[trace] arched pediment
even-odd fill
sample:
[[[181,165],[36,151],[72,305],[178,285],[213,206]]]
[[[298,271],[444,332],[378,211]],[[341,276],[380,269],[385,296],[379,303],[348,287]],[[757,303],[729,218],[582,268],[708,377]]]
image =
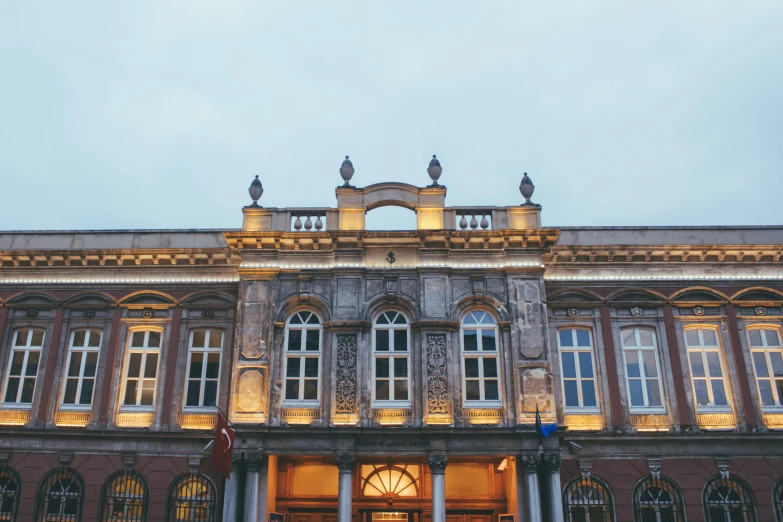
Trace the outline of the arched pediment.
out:
[[[155,291],[140,291],[127,296],[120,301],[120,305],[158,305],[171,306],[176,305],[176,300],[167,294]]]
[[[64,301],[64,305],[69,306],[86,306],[105,307],[114,305],[117,302],[111,297],[106,294],[98,292],[84,292],[72,296]]]
[[[181,300],[181,304],[185,307],[209,307],[220,308],[233,307],[236,303],[236,299],[232,296],[228,294],[220,292],[196,292],[186,296]]]
[[[369,210],[385,206],[397,206],[414,210],[421,206],[443,208],[445,204],[446,188],[441,186],[420,188],[406,183],[389,182],[375,184],[362,188],[338,188],[337,194],[338,198],[338,208],[362,208]]]
[[[693,287],[676,292],[671,298],[671,302],[720,302],[728,300],[728,296],[710,288],[704,287]]]
[[[641,303],[645,302],[656,303],[662,303],[666,301],[666,297],[661,294],[645,289],[637,289],[624,289],[614,293],[607,298],[607,302],[614,303]]]
[[[783,293],[769,288],[759,287],[754,287],[741,290],[732,296],[731,299],[734,302],[747,302],[770,301],[779,301],[783,300]]]
[[[556,291],[547,296],[546,303],[586,303],[598,305],[602,303],[603,301],[602,297],[589,291],[578,289],[571,289],[569,288]]]
[[[8,299],[6,304],[9,306],[58,306],[58,301],[48,294],[35,292],[26,292],[24,293],[18,294]]]

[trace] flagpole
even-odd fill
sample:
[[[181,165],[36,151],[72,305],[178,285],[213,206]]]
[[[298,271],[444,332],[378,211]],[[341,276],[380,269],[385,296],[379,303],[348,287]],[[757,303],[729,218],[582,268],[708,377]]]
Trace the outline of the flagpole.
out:
[[[234,423],[230,421],[228,417],[219,406],[215,406],[217,410],[232,429],[234,429],[235,433],[239,436],[244,443],[247,443],[247,440],[239,430],[235,427]]]

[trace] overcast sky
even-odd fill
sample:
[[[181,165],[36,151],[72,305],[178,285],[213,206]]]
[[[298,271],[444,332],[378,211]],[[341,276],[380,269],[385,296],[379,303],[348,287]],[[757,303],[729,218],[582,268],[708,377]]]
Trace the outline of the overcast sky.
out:
[[[533,200],[542,204],[545,226],[781,224],[783,185],[783,6],[782,0],[641,2],[405,1],[159,1],[106,2],[5,0],[0,3],[0,229],[232,228],[241,226],[241,207],[250,202],[246,188],[257,173],[264,184],[263,206],[334,206],[341,159],[349,153],[357,171],[352,183],[360,187],[384,180],[428,185],[426,167],[433,152],[442,160],[448,205],[515,205],[523,202],[517,187],[525,170],[537,186]],[[367,216],[376,228],[388,228],[393,217],[404,229],[416,223],[410,211],[378,209]]]

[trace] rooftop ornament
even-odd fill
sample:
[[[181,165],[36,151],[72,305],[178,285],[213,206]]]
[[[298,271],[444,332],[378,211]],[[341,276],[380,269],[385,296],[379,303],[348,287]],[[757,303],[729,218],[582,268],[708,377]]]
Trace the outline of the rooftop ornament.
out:
[[[253,207],[259,207],[257,202],[262,195],[264,191],[258,175],[256,175],[249,188],[249,194],[253,202],[250,206]]]
[[[525,171],[519,187],[520,192],[525,199],[524,205],[533,205],[530,198],[532,197],[535,187]]]
[[[438,180],[442,173],[442,167],[439,161],[435,155],[433,155],[428,167],[427,170],[428,173],[433,182],[429,187],[439,187]]]
[[[345,182],[343,186],[347,188],[354,188],[349,182],[352,178],[355,171],[351,161],[350,160],[347,154],[344,161],[343,161],[339,170],[341,176]]]

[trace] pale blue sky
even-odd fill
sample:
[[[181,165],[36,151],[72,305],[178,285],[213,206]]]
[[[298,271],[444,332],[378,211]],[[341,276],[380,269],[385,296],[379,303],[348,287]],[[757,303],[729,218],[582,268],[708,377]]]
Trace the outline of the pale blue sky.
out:
[[[508,205],[522,203],[517,187],[525,170],[537,185],[533,200],[544,205],[544,225],[680,225],[781,224],[780,200],[783,187],[783,4],[780,0],[641,2],[318,1],[275,2],[159,1],[107,2],[6,0],[0,3],[0,229],[171,228],[240,227],[242,205],[248,204],[247,186],[258,173],[265,187],[264,206],[333,206],[342,157],[349,153],[356,167],[355,186],[383,181],[429,184],[425,168],[433,152],[442,160],[449,205]]]

